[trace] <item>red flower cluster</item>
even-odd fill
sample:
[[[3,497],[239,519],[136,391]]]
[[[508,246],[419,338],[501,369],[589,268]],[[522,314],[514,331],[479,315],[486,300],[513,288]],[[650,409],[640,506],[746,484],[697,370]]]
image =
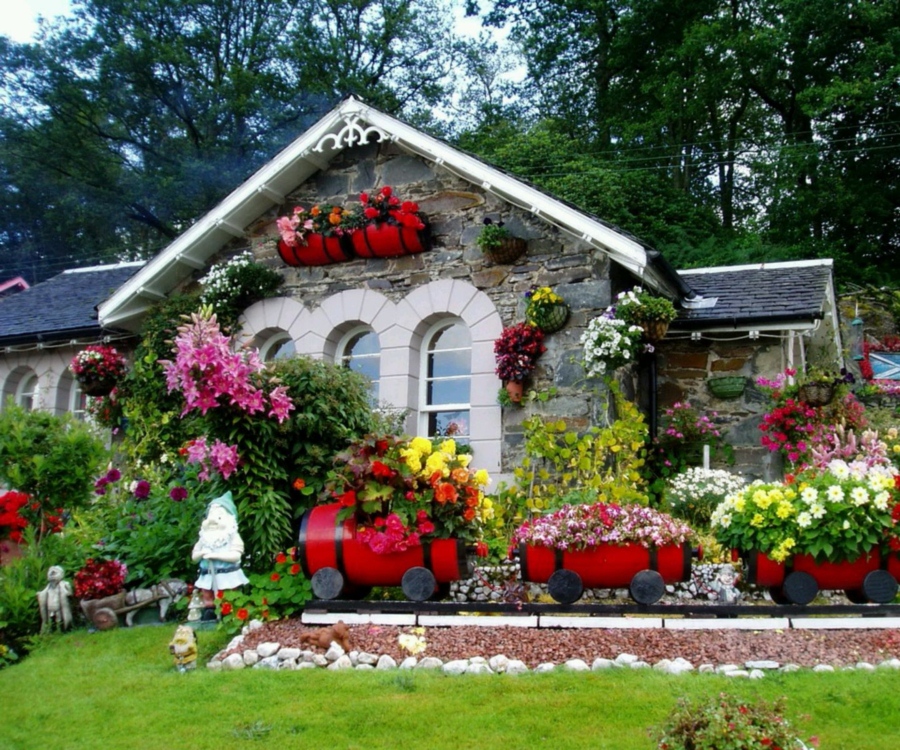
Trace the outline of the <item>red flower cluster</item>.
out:
[[[495,372],[502,381],[522,381],[535,369],[537,359],[546,349],[544,343],[544,334],[541,329],[526,322],[522,322],[505,328],[498,339],[494,343],[494,350],[497,366]]]
[[[104,345],[90,345],[78,353],[72,360],[69,367],[79,380],[84,381],[117,380],[126,374],[126,365],[124,357],[113,347]]]
[[[410,201],[402,201],[394,195],[391,186],[386,186],[376,193],[361,192],[360,200],[363,207],[362,214],[366,220],[380,224],[385,222],[395,225],[419,230],[423,230],[425,226],[419,214],[419,208],[417,203]]]
[[[0,539],[7,536],[10,540],[17,543],[22,540],[21,531],[28,526],[28,520],[19,512],[25,507],[29,500],[29,496],[25,493],[14,491],[9,491],[0,496]]]
[[[83,568],[74,575],[74,592],[76,597],[80,599],[97,599],[116,594],[124,590],[125,579],[127,574],[127,567],[118,560],[110,560],[96,561],[88,558]]]
[[[762,445],[772,452],[783,451],[790,461],[795,463],[805,457],[812,445],[817,439],[822,428],[816,409],[799,400],[788,398],[782,406],[776,407],[764,415],[760,428],[765,434],[761,438]]]

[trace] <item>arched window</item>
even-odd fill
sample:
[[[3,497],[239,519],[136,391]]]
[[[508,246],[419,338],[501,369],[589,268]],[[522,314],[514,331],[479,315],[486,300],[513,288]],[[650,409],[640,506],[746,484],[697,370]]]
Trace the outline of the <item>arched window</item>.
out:
[[[296,354],[295,343],[288,333],[282,332],[269,337],[260,348],[260,357],[262,361],[267,362],[284,359],[288,359]]]
[[[85,420],[87,405],[87,397],[81,389],[78,383],[73,379],[69,392],[69,396],[68,411],[72,413],[75,418],[81,421]]]
[[[27,410],[33,410],[36,405],[38,386],[38,376],[32,372],[29,372],[22,377],[17,388],[15,398],[15,402],[20,406]]]
[[[468,328],[462,322],[445,320],[433,326],[426,334],[423,340],[423,358],[420,384],[419,432],[430,437],[449,436],[467,443],[469,436],[469,424],[471,373],[471,338]]]
[[[370,382],[370,395],[372,404],[377,405],[379,401],[379,388],[381,349],[378,335],[367,326],[359,326],[351,329],[343,336],[338,345],[336,359],[341,365],[366,376]]]

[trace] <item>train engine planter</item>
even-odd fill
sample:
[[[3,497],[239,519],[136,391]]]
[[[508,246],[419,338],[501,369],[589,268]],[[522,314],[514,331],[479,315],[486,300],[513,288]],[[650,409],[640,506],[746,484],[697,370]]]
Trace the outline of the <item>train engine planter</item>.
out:
[[[690,543],[694,535],[689,527],[664,513],[638,505],[599,504],[567,505],[552,513],[525,523],[515,533],[513,539],[518,548],[521,573],[524,581],[547,583],[549,595],[560,604],[572,604],[580,599],[585,588],[627,588],[636,603],[647,605],[657,602],[665,592],[665,585],[690,579],[692,559],[695,555]]]
[[[400,586],[410,601],[422,601],[445,596],[451,582],[469,577],[473,570],[464,542],[457,539],[440,539],[419,544],[401,552],[377,553],[357,536],[357,519],[352,517],[339,522],[340,502],[312,508],[302,516],[297,548],[297,557],[305,575],[310,578],[314,595],[319,599],[358,598],[368,593],[372,587]]]
[[[780,562],[759,551],[742,553],[734,551],[744,561],[747,582],[768,589],[775,603],[805,605],[813,601],[821,590],[843,590],[852,603],[891,603],[897,595],[900,576],[900,555],[894,552],[884,555],[877,548],[858,558],[842,562],[819,561],[807,554],[799,554]]]
[[[780,483],[755,483],[725,498],[713,512],[710,525],[720,545],[735,550],[745,563],[747,582],[768,589],[776,602],[804,605],[814,600],[820,589],[843,590],[854,603],[888,603],[896,597],[900,572],[900,505],[898,501],[898,476],[883,454],[885,449],[875,433],[863,433],[859,442],[861,461],[831,460],[826,467],[806,470]]]
[[[486,501],[482,489],[490,480],[486,471],[468,468],[472,456],[457,448],[455,440],[369,435],[357,441],[335,458],[335,469],[320,504],[303,514],[298,541],[298,561],[311,582],[314,594],[321,599],[364,596],[372,586],[400,586],[408,600],[419,601],[445,596],[451,582],[468,577],[473,571],[466,552],[477,547]]]

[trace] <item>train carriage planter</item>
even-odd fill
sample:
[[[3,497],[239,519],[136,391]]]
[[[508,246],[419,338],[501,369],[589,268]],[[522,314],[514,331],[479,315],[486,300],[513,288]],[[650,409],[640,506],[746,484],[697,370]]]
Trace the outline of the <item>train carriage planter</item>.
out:
[[[748,583],[769,589],[772,599],[778,603],[804,605],[813,601],[820,590],[844,590],[851,602],[887,604],[893,601],[897,594],[900,577],[900,554],[893,552],[885,556],[876,549],[854,560],[839,562],[817,562],[812,556],[805,554],[796,555],[782,562],[778,562],[759,551],[735,553],[740,555],[746,567]]]
[[[464,543],[457,539],[438,539],[411,547],[404,552],[379,554],[356,538],[357,520],[352,517],[339,523],[337,518],[341,508],[340,502],[314,507],[305,513],[301,521],[297,549],[297,558],[305,574],[311,580],[314,596],[325,600],[362,597],[374,586],[399,586],[410,601],[422,601],[440,597],[448,591],[450,583],[470,576],[473,569]]]
[[[560,604],[572,604],[580,599],[585,588],[628,588],[631,596],[637,603],[647,605],[655,603],[663,596],[667,584],[690,580],[693,556],[699,555],[687,544],[648,548],[638,544],[601,544],[586,550],[566,551],[524,543],[519,545],[519,562],[523,581],[546,583],[551,597]]]

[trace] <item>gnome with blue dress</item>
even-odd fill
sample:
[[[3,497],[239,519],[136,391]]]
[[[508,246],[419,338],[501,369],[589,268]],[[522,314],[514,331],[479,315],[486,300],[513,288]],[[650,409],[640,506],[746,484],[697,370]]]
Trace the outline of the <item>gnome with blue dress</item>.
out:
[[[198,577],[194,586],[201,591],[203,607],[201,621],[216,620],[215,601],[216,592],[237,588],[249,582],[241,567],[241,560],[244,550],[244,543],[238,531],[237,513],[230,491],[210,502],[205,518],[201,525],[198,540],[193,549],[192,559],[199,564]]]

